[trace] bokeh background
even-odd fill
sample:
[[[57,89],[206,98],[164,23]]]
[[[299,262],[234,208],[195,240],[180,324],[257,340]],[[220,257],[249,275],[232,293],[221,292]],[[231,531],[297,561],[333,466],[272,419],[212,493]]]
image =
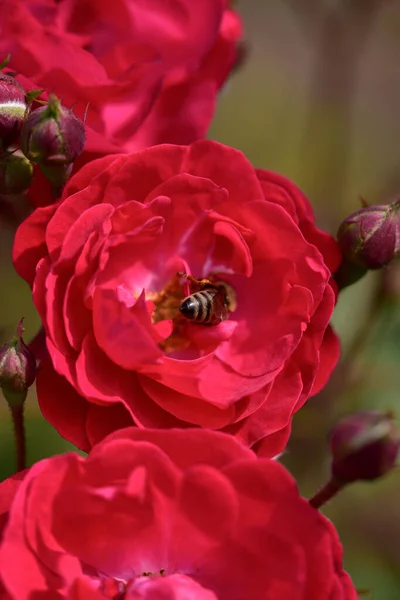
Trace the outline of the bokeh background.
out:
[[[360,196],[372,203],[386,203],[400,194],[400,2],[395,0],[242,0],[234,3],[244,20],[247,45],[243,64],[224,87],[209,137],[241,149],[255,166],[275,170],[295,180],[311,199],[319,226],[334,234],[344,216],[360,207]],[[364,408],[398,409],[400,401],[400,268],[395,264],[390,269],[370,274],[340,295],[333,322],[342,342],[342,361],[325,390],[310,401],[296,416],[289,446],[281,460],[295,476],[303,495],[310,497],[329,475],[328,433],[333,423],[347,413]],[[345,550],[345,566],[363,597],[375,600],[400,600],[400,472],[396,470],[378,483],[352,485],[323,509],[338,528]],[[0,222],[0,341],[10,338],[21,315],[26,317],[26,339],[32,337],[39,327],[39,320],[32,305],[28,288],[14,273],[10,257],[13,232]],[[27,402],[27,438],[29,463],[52,454],[72,449],[40,416],[33,388]],[[0,397],[0,480],[14,471],[14,451],[11,422],[5,402]]]

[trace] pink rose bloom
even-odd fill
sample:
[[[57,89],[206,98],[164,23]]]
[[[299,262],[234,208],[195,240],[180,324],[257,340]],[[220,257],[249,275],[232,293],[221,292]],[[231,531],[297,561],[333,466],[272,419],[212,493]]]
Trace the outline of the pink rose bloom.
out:
[[[264,600],[356,600],[357,595],[348,575],[342,570],[342,550],[333,525],[299,496],[294,480],[278,462],[259,458],[229,435],[205,430],[142,430],[130,428],[115,433],[93,449],[87,459],[71,453],[41,461],[32,467],[9,506],[9,515],[0,547],[0,576],[11,600],[57,599],[82,600]],[[0,485],[0,506],[4,488],[6,482]]]

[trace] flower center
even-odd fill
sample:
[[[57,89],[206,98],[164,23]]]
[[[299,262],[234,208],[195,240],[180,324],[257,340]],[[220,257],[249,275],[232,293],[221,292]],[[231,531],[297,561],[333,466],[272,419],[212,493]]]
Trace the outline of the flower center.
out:
[[[182,287],[180,283],[177,275],[175,275],[160,292],[146,293],[146,299],[151,300],[154,304],[154,309],[151,316],[153,324],[160,321],[172,319],[174,321],[180,317],[179,307],[184,296]]]
[[[159,346],[167,353],[176,352],[188,348],[191,344],[188,328],[192,326],[216,326],[221,322],[229,317],[230,312],[236,310],[236,296],[232,287],[226,282],[220,280],[212,274],[207,278],[197,279],[184,273],[177,273],[160,292],[146,294],[146,298],[154,303],[154,308],[151,316],[153,324],[163,320],[173,320],[173,332]]]
[[[132,585],[134,585],[136,580],[143,577],[163,577],[166,573],[165,569],[161,569],[157,572],[144,572],[139,574],[138,577],[134,577],[126,581],[116,579],[111,577],[102,579],[100,585],[100,591],[106,599],[113,600],[124,600]]]

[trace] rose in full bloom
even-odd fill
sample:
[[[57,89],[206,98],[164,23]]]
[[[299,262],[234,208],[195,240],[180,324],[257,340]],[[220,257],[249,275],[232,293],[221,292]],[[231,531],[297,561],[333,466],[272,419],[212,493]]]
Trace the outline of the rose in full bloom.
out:
[[[87,459],[72,453],[44,460],[33,466],[21,484],[12,504],[0,549],[0,577],[12,600],[31,600],[38,598],[85,600],[117,599],[226,600],[355,600],[357,596],[349,577],[342,569],[342,549],[333,525],[299,496],[294,480],[277,461],[259,458],[228,435],[207,430],[144,430],[129,428],[113,434],[93,449]]]
[[[98,156],[106,153],[128,151],[159,143],[190,143],[204,136],[213,115],[217,93],[235,64],[241,32],[241,22],[237,14],[230,8],[228,0],[172,0],[61,0],[3,0],[0,4],[0,56],[12,55],[8,68],[18,73],[17,78],[29,89],[43,89],[56,94],[68,108],[76,104],[75,113],[82,118],[87,106],[87,140],[84,161],[94,154]]]
[[[33,298],[45,327],[49,357],[38,372],[37,391],[42,412],[64,437],[86,450],[112,430],[132,424],[142,427],[162,428],[196,426],[227,431],[251,446],[262,440],[262,451],[270,457],[283,449],[289,434],[291,417],[325,382],[338,358],[338,342],[328,325],[336,299],[330,278],[340,259],[336,241],[316,228],[309,203],[297,187],[285,178],[266,171],[256,171],[241,152],[214,142],[201,141],[189,146],[160,145],[131,155],[108,156],[86,165],[70,181],[59,204],[38,209],[17,230],[13,254],[16,269],[33,287]],[[224,284],[236,296],[223,322],[209,326],[191,321],[180,313],[180,303],[192,289],[181,273]]]
[[[26,470],[16,474],[0,483],[0,546],[4,530],[8,521],[10,505],[11,506],[18,489],[23,479],[27,472]],[[4,588],[0,575],[0,600],[11,600],[11,598]]]
[[[1,542],[4,529],[7,523],[8,519],[9,509],[13,501],[17,491],[20,485],[28,470],[24,470],[15,474],[11,477],[0,483],[0,542]]]

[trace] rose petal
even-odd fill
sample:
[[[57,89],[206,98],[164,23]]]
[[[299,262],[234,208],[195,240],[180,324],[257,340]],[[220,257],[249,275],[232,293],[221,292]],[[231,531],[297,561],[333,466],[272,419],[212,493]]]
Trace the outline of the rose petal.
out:
[[[49,221],[57,210],[57,205],[55,205],[37,209],[23,221],[23,223],[19,226],[15,235],[12,256],[14,265],[19,275],[31,285],[33,284],[37,265],[41,258],[45,257],[47,249],[46,246],[46,228]]]
[[[218,143],[206,140],[202,140],[191,145],[188,153],[186,169],[190,174],[203,177],[207,177],[219,186],[228,190],[229,194],[229,204],[236,204],[239,206],[243,206],[245,202],[264,198],[261,186],[258,180],[253,167],[241,152]]]
[[[89,407],[87,401],[79,395],[71,385],[67,382],[65,378],[57,374],[49,358],[42,361],[37,377],[36,383],[39,406],[43,415],[57,430],[60,435],[73,443],[82,450],[88,452],[90,445],[85,430],[85,422]],[[55,397],[57,398],[57,403],[53,402]]]
[[[133,370],[143,363],[155,362],[162,357],[163,353],[155,343],[150,319],[145,306],[143,293],[133,307],[127,308],[125,304],[118,300],[116,293],[96,287],[93,299],[93,323],[96,340],[100,347],[113,362],[123,368]]]
[[[233,416],[234,410],[233,406],[221,408],[215,406],[208,401],[182,394],[176,391],[166,388],[163,384],[146,377],[139,375],[139,382],[146,394],[164,410],[168,414],[172,414],[184,423],[197,425],[214,429],[219,429],[231,422]]]

